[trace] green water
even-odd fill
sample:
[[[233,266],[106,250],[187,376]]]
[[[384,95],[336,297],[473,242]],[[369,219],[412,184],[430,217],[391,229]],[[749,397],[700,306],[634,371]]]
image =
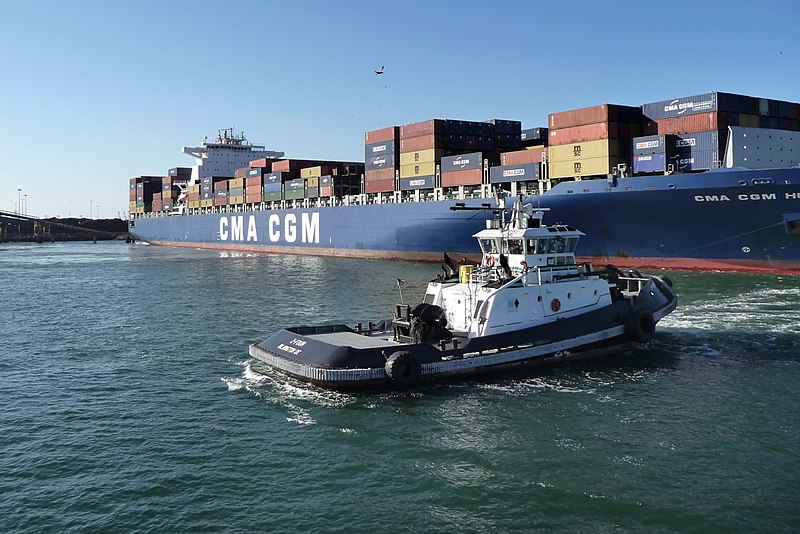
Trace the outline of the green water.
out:
[[[290,324],[379,319],[387,316],[397,298],[396,277],[408,280],[403,296],[418,299],[438,266],[282,256],[249,256],[115,244],[0,245],[0,532],[509,532],[542,531],[773,532],[796,530],[800,517],[800,393],[800,278],[712,273],[668,273],[681,297],[680,309],[661,323],[655,341],[636,350],[607,359],[474,382],[455,383],[402,393],[344,394],[327,392],[261,372],[247,354],[247,346]]]

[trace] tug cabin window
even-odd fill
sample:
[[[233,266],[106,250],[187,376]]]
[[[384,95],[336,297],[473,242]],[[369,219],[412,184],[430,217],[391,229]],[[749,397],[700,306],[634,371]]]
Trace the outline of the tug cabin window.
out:
[[[497,254],[499,251],[497,245],[496,239],[480,239],[479,242],[482,250],[484,254]]]
[[[524,254],[523,241],[522,239],[508,239],[506,245],[507,243],[507,248],[508,254],[515,255],[519,255]]]

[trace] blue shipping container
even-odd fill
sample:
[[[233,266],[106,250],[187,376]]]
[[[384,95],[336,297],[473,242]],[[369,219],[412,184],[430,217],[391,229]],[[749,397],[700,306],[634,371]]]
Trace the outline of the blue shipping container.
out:
[[[365,170],[375,170],[387,168],[393,168],[395,165],[395,159],[393,153],[388,153],[390,154],[368,157],[366,158],[365,165]]]
[[[481,168],[483,161],[483,156],[482,152],[475,152],[473,153],[443,157],[441,160],[441,172],[447,172],[456,170],[475,169]]]
[[[657,135],[650,135],[652,136],[635,137],[632,141],[634,155],[658,154],[659,153],[664,154],[666,151],[667,137],[671,137],[673,136]]]
[[[263,190],[265,193],[276,192],[280,192],[282,189],[282,185],[279,180],[268,183],[264,183]]]
[[[434,188],[435,180],[435,175],[430,175],[426,176],[420,176],[409,178],[400,178],[400,189],[403,190],[430,189]]]
[[[545,143],[548,139],[548,128],[542,127],[538,127],[536,128],[531,128],[522,130],[521,135],[521,139],[523,143],[530,144],[538,144],[538,142]]]
[[[667,152],[671,154],[692,152],[708,150],[720,150],[720,136],[717,130],[706,131],[672,136],[667,147]]]
[[[264,184],[271,183],[276,183],[280,184],[283,180],[282,179],[283,172],[276,172],[274,173],[269,173],[264,175],[263,180]]]
[[[261,176],[262,170],[261,168],[250,168],[247,172],[247,177],[256,177]]]
[[[698,95],[656,102],[642,105],[642,111],[644,116],[652,120],[655,120],[699,113],[717,111],[718,105],[716,92],[711,92]]]
[[[217,190],[216,192],[215,190],[214,196],[217,198],[228,198],[228,191],[226,190]]]
[[[715,162],[719,161],[719,150],[705,150],[703,151],[695,151],[688,154],[680,154],[668,158],[668,164],[674,165],[674,170],[683,172],[692,171],[706,170],[714,168]]]
[[[666,169],[666,155],[663,153],[650,153],[652,154],[637,155],[633,157],[633,174],[659,172],[664,172]]]
[[[531,163],[526,164],[499,166],[490,167],[490,183],[499,183],[515,181],[529,181],[538,180],[540,176],[540,163]]]
[[[387,141],[365,145],[365,158],[387,154],[393,154],[395,151],[395,145],[394,141]]]

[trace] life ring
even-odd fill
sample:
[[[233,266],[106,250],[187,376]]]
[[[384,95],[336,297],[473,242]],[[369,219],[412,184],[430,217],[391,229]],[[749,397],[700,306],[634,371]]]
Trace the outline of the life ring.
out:
[[[625,326],[626,332],[631,339],[640,343],[645,343],[651,340],[655,334],[656,324],[654,317],[649,311],[641,309],[633,309],[627,318]]]
[[[558,312],[561,308],[561,303],[559,299],[558,298],[554,298],[551,302],[551,310],[554,312]]]
[[[487,256],[485,260],[485,263],[487,267],[491,268],[494,266],[495,262],[495,260],[493,256]]]
[[[384,367],[385,371],[388,376],[397,386],[405,388],[415,385],[419,380],[421,373],[421,366],[418,360],[408,351],[399,351],[392,354],[387,360]]]

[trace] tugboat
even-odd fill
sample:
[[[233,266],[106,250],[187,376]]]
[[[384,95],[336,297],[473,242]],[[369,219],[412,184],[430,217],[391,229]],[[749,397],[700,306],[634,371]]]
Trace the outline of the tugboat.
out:
[[[249,348],[250,355],[274,369],[317,386],[334,389],[375,388],[410,388],[439,379],[499,371],[513,371],[524,367],[604,355],[652,340],[657,322],[674,310],[678,300],[668,277],[642,274],[634,270],[623,271],[610,265],[596,271],[591,264],[576,265],[575,252],[582,232],[570,225],[544,225],[544,209],[535,209],[518,198],[509,213],[503,208],[455,206],[451,209],[486,209],[494,215],[486,221],[486,228],[475,234],[483,254],[481,265],[457,265],[445,254],[444,274],[429,282],[422,303],[415,306],[396,304],[392,320],[353,328],[342,324],[286,328]]]

